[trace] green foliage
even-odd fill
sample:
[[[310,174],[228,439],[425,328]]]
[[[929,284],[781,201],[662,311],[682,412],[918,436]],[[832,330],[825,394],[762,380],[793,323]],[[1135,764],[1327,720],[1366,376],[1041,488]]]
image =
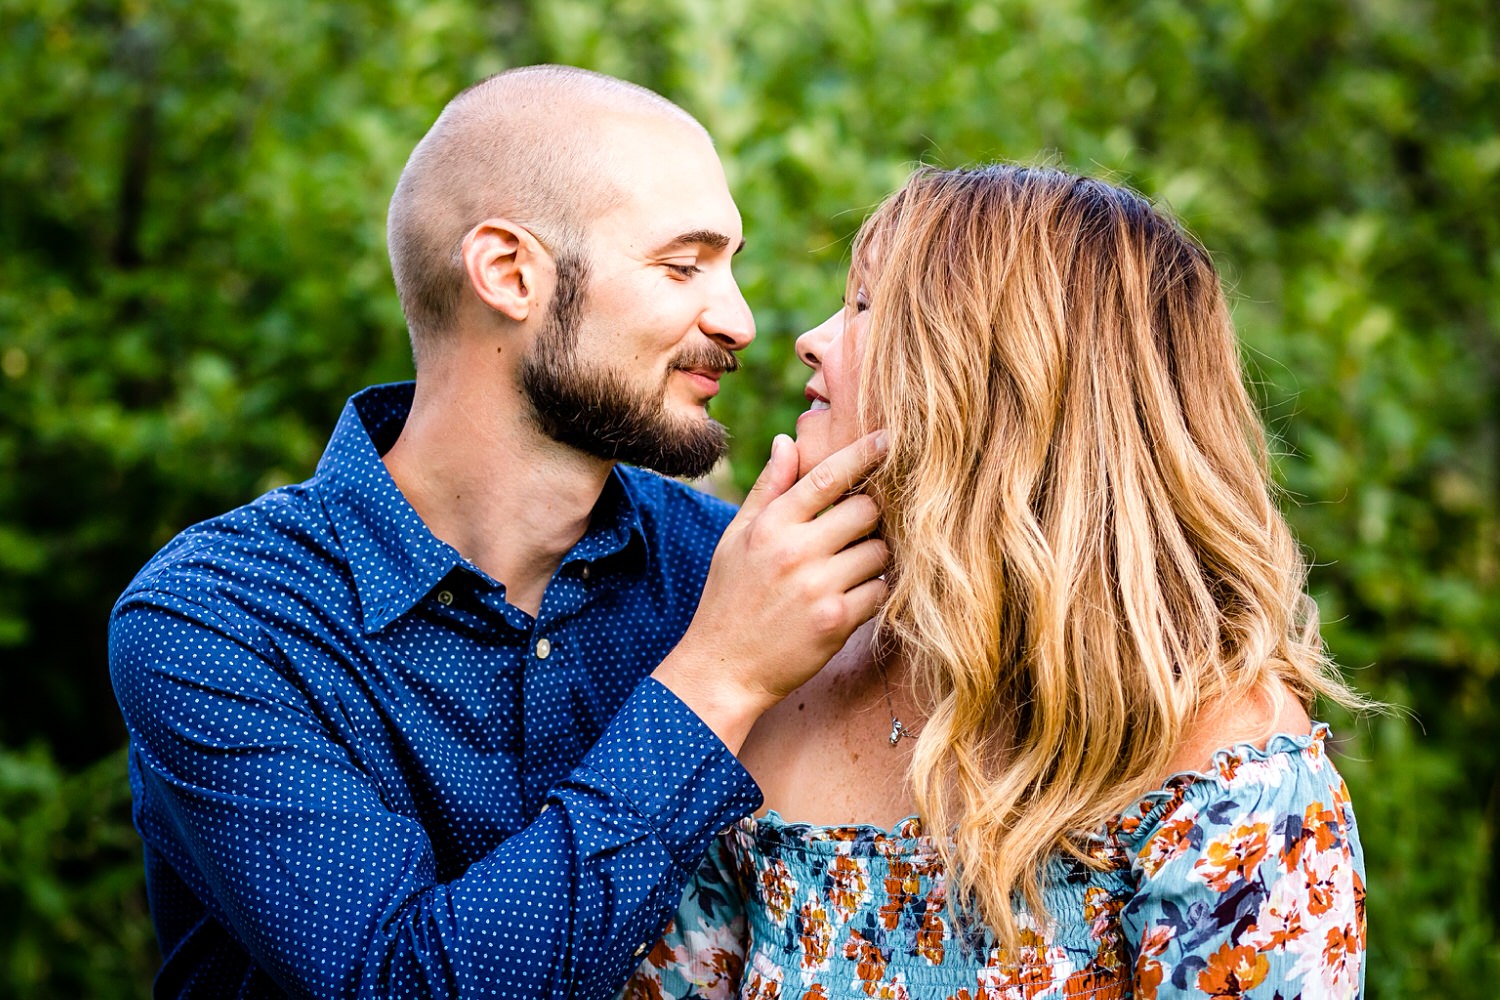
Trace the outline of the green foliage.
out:
[[[1331,649],[1363,689],[1412,712],[1339,727],[1370,866],[1371,996],[1486,996],[1500,966],[1492,914],[1500,900],[1494,830],[1500,815],[1500,586],[1497,461],[1500,450],[1500,148],[1496,13],[1484,0],[1151,0],[1126,7],[1095,0],[649,0],[395,0],[314,4],[275,0],[0,0],[0,107],[0,529],[0,649],[15,690],[0,711],[0,746],[50,740],[60,771],[39,750],[4,761],[34,792],[6,791],[4,869],[33,823],[69,822],[105,769],[67,773],[117,746],[121,736],[105,678],[102,621],[128,576],[178,528],[309,472],[345,395],[364,383],[407,376],[407,347],[383,252],[384,205],[404,158],[443,102],[467,82],[515,63],[558,60],[617,74],[660,90],[700,116],[719,143],[750,241],[737,270],[761,331],[717,407],[734,432],[733,480],[748,486],[774,433],[792,426],[806,373],[791,355],[792,336],[836,308],[849,237],[867,211],[918,162],[1038,159],[1115,177],[1170,205],[1215,253],[1230,283],[1256,384],[1276,438],[1290,516],[1317,563],[1311,578]],[[118,911],[119,954],[90,959],[138,978],[139,889],[105,854],[60,874],[45,916],[19,969],[66,968],[73,914]]]
[[[130,800],[124,752],[119,750],[76,774],[63,773],[39,745],[22,752],[0,751],[0,996],[110,999],[147,996],[159,957],[148,919],[142,880],[140,844],[130,825]]]

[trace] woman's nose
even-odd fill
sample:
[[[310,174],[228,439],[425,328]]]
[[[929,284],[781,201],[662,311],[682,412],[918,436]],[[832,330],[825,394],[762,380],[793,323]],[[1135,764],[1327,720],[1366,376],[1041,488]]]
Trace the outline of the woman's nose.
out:
[[[800,335],[795,342],[795,347],[798,358],[809,367],[815,370],[821,367],[821,360],[825,353],[828,345],[842,329],[843,310],[839,310],[818,326]]]

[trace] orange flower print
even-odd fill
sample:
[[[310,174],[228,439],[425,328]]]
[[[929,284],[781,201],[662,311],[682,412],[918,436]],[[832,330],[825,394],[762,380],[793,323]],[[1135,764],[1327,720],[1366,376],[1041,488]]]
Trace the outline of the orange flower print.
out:
[[[1162,964],[1155,959],[1149,958],[1144,955],[1138,956],[1135,975],[1135,995],[1138,1000],[1157,1000],[1158,990],[1164,978],[1164,970]]]
[[[681,949],[675,948],[669,943],[671,938],[676,932],[675,922],[670,922],[664,932],[664,937],[654,945],[645,960],[646,964],[659,970],[681,960],[683,956]]]
[[[944,959],[947,928],[945,917],[946,904],[944,887],[940,884],[932,889],[926,899],[920,927],[916,939],[916,953],[932,965],[941,965]]]
[[[828,897],[839,923],[848,923],[858,912],[870,895],[868,872],[862,860],[846,856],[838,856],[828,870]]]
[[[1108,970],[1091,965],[1070,975],[1063,985],[1062,1000],[1123,1000],[1129,982],[1125,970]]]
[[[771,859],[759,872],[758,881],[761,899],[772,919],[778,923],[784,922],[791,910],[797,889],[797,886],[786,864],[779,859]]]
[[[1301,989],[1302,1000],[1354,1000],[1359,994],[1360,976],[1363,959],[1363,946],[1360,933],[1353,925],[1331,926],[1324,933],[1322,939],[1299,953],[1297,962],[1292,970]]]
[[[1160,924],[1145,932],[1141,940],[1139,948],[1140,954],[1147,956],[1157,956],[1163,954],[1169,944],[1175,936],[1176,930],[1169,924]]]
[[[1236,946],[1230,941],[1208,958],[1207,966],[1197,977],[1197,987],[1214,1000],[1237,1000],[1264,980],[1269,972],[1269,963],[1264,955],[1257,952],[1254,947],[1246,945]]]
[[[1349,879],[1351,872],[1341,852],[1325,851],[1309,855],[1304,862],[1303,871],[1306,881],[1306,909],[1311,918],[1320,918],[1347,905],[1351,901],[1343,895],[1353,889]]]
[[[1364,883],[1359,871],[1354,870],[1351,863],[1351,886],[1354,898],[1355,922],[1355,929],[1358,935],[1358,942],[1360,949],[1364,949],[1367,926],[1366,909],[1366,892]]]
[[[673,997],[754,1000],[1118,1000],[1165,1000],[1185,993],[1202,1000],[1264,1000],[1273,993],[1298,1000],[1356,1000],[1365,952],[1364,895],[1353,814],[1332,758],[1299,748],[1295,751],[1218,753],[1207,774],[1181,774],[1076,845],[1088,856],[1056,867],[1067,885],[1045,887],[1049,923],[1019,908],[1017,947],[1002,950],[971,907],[946,908],[945,870],[937,842],[916,835],[916,821],[873,835],[869,827],[795,829],[788,838],[756,838],[754,826],[739,825],[725,843],[733,860],[734,882],[770,926],[746,955],[749,933],[744,909],[722,892],[689,893],[683,914],[701,907],[703,925],[672,928],[667,942],[653,950],[620,1000],[668,1000]],[[1141,922],[1138,932],[1126,934],[1126,906]]]
[[[664,1000],[662,989],[661,980],[655,976],[642,975],[637,973],[627,984],[619,1000]]]
[[[1153,876],[1163,867],[1191,849],[1191,836],[1197,824],[1197,814],[1192,810],[1183,815],[1163,823],[1147,843],[1139,859],[1142,869],[1147,876]]]
[[[782,996],[782,987],[780,981],[771,976],[763,976],[759,971],[750,973],[749,980],[741,986],[740,1000],[779,1000]]]
[[[1193,875],[1220,893],[1226,892],[1237,883],[1246,880],[1272,850],[1269,824],[1262,822],[1253,822],[1240,825],[1227,833],[1210,841],[1205,845],[1201,856],[1193,867]]]
[[[801,967],[806,970],[818,970],[827,966],[833,939],[833,929],[829,921],[826,909],[816,895],[810,892],[799,912],[801,930],[799,941],[801,949]]]
[[[1094,964],[1107,969],[1115,969],[1124,964],[1123,938],[1117,915],[1123,907],[1123,901],[1115,897],[1105,888],[1091,885],[1085,892],[1083,915],[1090,925],[1090,937],[1099,944]]]
[[[888,873],[883,881],[887,900],[879,909],[879,916],[882,924],[886,930],[895,930],[899,925],[902,914],[915,900],[920,889],[920,881],[914,865],[907,862],[892,860],[889,864]]]
[[[1312,833],[1316,850],[1327,852],[1342,840],[1342,812],[1332,808],[1326,809],[1319,809],[1317,804],[1308,805],[1304,819],[1304,829]]]
[[[865,992],[875,1000],[912,1000],[912,996],[898,975],[890,981],[877,984],[866,984]]]
[[[1341,970],[1352,964],[1357,965],[1360,952],[1360,936],[1351,925],[1341,927],[1331,928],[1327,934],[1322,956],[1324,967],[1329,970],[1332,976],[1337,976]]]
[[[1067,977],[1075,969],[1065,948],[1051,945],[1045,937],[1033,928],[1025,927],[1020,931],[1020,942],[1015,953],[1006,953],[997,948],[992,949],[985,969],[980,972],[981,997],[1003,997],[1007,1000],[1029,1000],[1050,994],[1057,986],[1059,977]]]
[[[1263,951],[1289,948],[1308,932],[1303,919],[1305,885],[1295,878],[1281,878],[1275,882],[1259,910],[1254,924],[1241,939]]]
[[[730,951],[722,949],[714,949],[700,958],[700,963],[704,966],[707,973],[705,979],[709,987],[722,985],[731,988],[740,981],[743,969],[743,956],[737,951]]]
[[[1342,810],[1338,807],[1325,808],[1322,803],[1314,802],[1306,807],[1302,823],[1302,833],[1282,851],[1282,868],[1290,873],[1301,863],[1305,850],[1327,851],[1338,845],[1343,839]]]
[[[887,957],[874,942],[865,937],[859,930],[852,930],[843,950],[843,957],[855,964],[855,984],[860,985],[867,996],[877,996],[877,988],[885,977],[888,961]]]
[[[1303,752],[1302,756],[1312,773],[1318,773],[1322,771],[1325,757],[1323,740],[1329,735],[1328,727],[1318,727],[1313,734],[1316,739]]]

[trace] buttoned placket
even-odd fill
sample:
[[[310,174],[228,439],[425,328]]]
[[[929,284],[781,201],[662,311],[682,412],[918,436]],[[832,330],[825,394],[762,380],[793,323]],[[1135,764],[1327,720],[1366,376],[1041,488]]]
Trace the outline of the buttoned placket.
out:
[[[551,769],[561,753],[560,745],[582,737],[570,726],[559,726],[563,714],[558,707],[572,702],[586,680],[576,674],[589,666],[574,659],[565,637],[566,623],[583,613],[597,585],[594,572],[587,561],[577,560],[562,565],[546,588],[537,616],[530,624],[521,661],[521,673],[525,756],[524,765],[528,814],[536,815],[549,782],[536,780],[537,775]]]

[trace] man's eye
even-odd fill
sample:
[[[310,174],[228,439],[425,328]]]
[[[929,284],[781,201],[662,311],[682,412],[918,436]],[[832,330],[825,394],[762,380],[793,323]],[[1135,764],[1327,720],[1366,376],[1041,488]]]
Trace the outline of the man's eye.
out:
[[[689,278],[697,274],[702,273],[702,269],[695,264],[677,264],[668,262],[665,265],[668,269],[679,276],[685,278]]]

